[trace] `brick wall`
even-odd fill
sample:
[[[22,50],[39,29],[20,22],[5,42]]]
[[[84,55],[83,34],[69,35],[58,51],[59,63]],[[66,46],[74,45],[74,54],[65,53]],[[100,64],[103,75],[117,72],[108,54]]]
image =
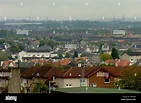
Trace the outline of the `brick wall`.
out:
[[[110,82],[108,83],[104,83],[104,81],[105,77],[103,76],[97,76],[97,73],[96,73],[90,77],[89,79],[89,83],[90,87],[92,84],[96,84],[98,88],[99,87],[106,88],[110,88],[114,87],[114,77],[110,74],[109,73]],[[100,72],[104,72],[102,69]]]

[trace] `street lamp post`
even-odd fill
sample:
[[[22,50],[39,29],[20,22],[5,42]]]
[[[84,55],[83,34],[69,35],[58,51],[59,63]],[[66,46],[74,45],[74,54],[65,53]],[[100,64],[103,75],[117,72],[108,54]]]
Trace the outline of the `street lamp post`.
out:
[[[80,79],[79,80],[79,84],[81,88],[81,75],[80,74],[78,75]]]
[[[50,86],[51,88],[50,80],[49,81],[49,93],[51,93],[51,89]]]
[[[51,92],[51,81],[50,80],[51,78],[50,77],[48,78],[49,84],[49,95]]]
[[[86,65],[81,62],[81,61],[77,64],[79,65],[77,66],[82,68],[81,72],[82,76],[81,74],[81,80],[80,78],[81,82],[80,80],[80,86],[84,86],[84,77],[85,73],[84,72],[85,66]],[[79,76],[80,76],[80,75],[79,74]]]
[[[86,66],[82,65],[82,75],[81,84],[82,82],[81,86],[84,86],[84,67]]]

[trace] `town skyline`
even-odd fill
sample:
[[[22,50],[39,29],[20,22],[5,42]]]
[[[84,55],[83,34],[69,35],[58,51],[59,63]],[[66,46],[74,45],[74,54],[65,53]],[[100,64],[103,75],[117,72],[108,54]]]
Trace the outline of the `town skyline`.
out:
[[[5,0],[0,0],[0,8],[1,6],[0,14],[0,18],[1,20],[14,19],[31,19],[44,20],[48,19],[55,20],[74,20],[78,19],[82,20],[95,19],[118,18],[128,18],[137,19],[141,17],[141,14],[139,14],[139,11],[141,8],[140,4],[141,2],[140,0],[76,0],[51,0],[34,0],[34,3],[33,0],[9,0],[11,1]]]

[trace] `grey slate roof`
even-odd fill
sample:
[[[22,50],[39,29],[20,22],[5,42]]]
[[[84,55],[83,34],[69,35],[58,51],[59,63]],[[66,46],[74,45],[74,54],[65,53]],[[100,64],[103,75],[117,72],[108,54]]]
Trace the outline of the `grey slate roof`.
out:
[[[141,52],[126,52],[127,55],[132,56],[141,56]]]
[[[35,64],[34,62],[20,62],[19,65],[21,67],[28,68],[36,65]]]

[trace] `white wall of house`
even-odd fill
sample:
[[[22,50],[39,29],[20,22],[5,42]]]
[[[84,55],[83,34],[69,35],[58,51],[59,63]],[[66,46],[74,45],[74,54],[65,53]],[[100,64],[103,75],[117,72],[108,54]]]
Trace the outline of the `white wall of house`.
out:
[[[25,51],[21,51],[20,53],[19,51],[19,58],[21,61],[23,56],[24,58],[26,56],[26,52]]]
[[[28,52],[22,51],[20,52],[19,53],[19,58],[22,62],[22,58],[25,57],[48,57],[52,56],[52,57],[57,55],[51,55],[51,53],[49,52]]]
[[[59,88],[63,88],[76,87],[84,86],[88,86],[89,82],[88,84],[88,79],[87,78],[83,79],[86,81],[83,83],[79,82],[81,81],[81,78],[56,78],[56,83],[58,87]]]
[[[25,79],[21,78],[21,86],[24,87],[25,87],[27,83],[27,79]]]
[[[27,52],[26,55],[26,57],[34,57],[32,56],[40,57],[44,56],[45,57],[50,57],[50,52]]]

